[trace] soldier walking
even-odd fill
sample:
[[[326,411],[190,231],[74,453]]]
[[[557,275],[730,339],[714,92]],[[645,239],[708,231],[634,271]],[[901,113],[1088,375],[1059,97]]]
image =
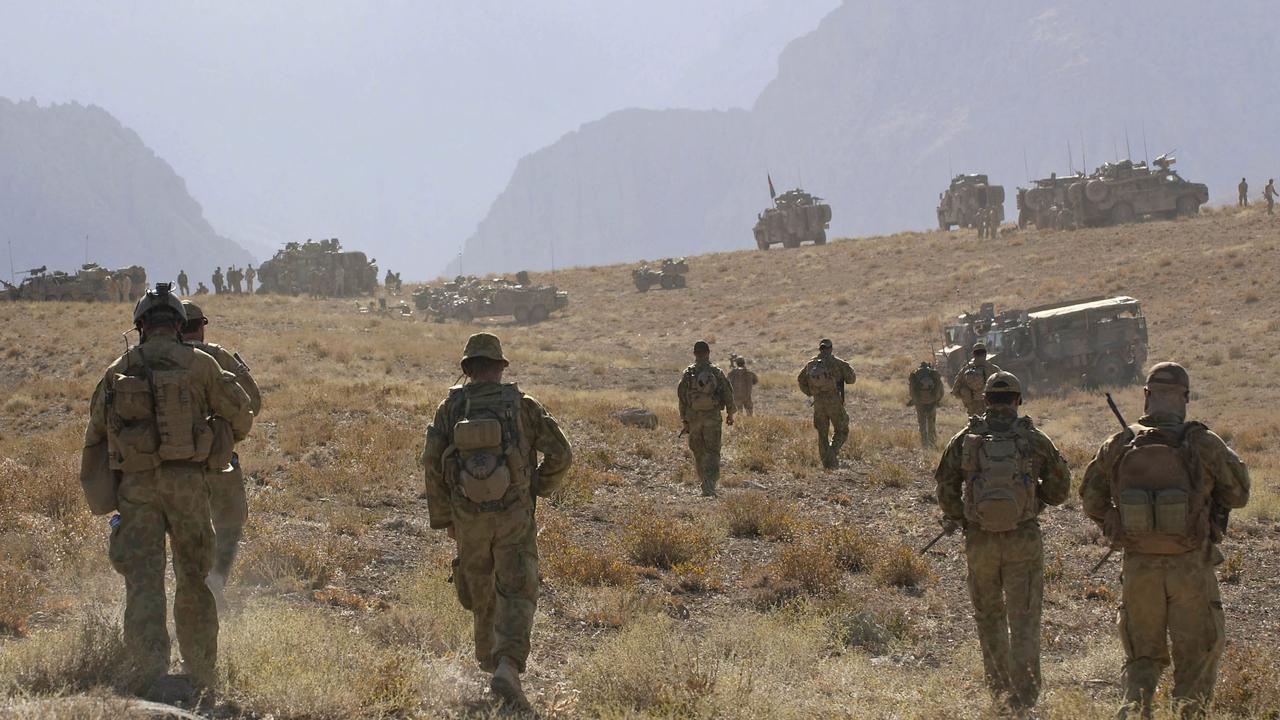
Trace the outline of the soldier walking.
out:
[[[944,392],[943,381],[939,372],[928,362],[923,362],[910,375],[908,379],[909,398],[908,405],[914,407],[916,411],[922,447],[937,447],[936,427],[936,413],[938,404],[942,401]]]
[[[758,375],[746,368],[746,359],[736,355],[733,359],[733,367],[728,374],[728,377],[733,393],[735,411],[745,411],[747,416],[753,416],[753,403],[752,398],[753,388],[758,382]]]
[[[240,270],[234,266],[229,267],[227,275],[230,292],[234,294],[241,294],[241,277]]]
[[[1184,716],[1201,717],[1210,705],[1225,639],[1225,620],[1214,566],[1224,559],[1216,544],[1224,538],[1228,511],[1246,506],[1250,487],[1248,471],[1235,452],[1204,424],[1186,419],[1190,379],[1183,366],[1168,361],[1153,366],[1146,379],[1144,415],[1134,424],[1107,439],[1086,469],[1080,492],[1084,512],[1101,527],[1112,546],[1124,549],[1119,630],[1127,661],[1122,675],[1126,712],[1139,711],[1150,717],[1153,696],[1172,650],[1173,676],[1172,698],[1183,705]]]
[[[212,281],[213,289],[215,294],[223,294],[223,274],[220,266],[216,267],[211,279]]]
[[[952,384],[952,394],[962,402],[970,416],[979,416],[985,412],[984,391],[987,380],[995,373],[1000,372],[1000,368],[987,360],[987,353],[985,345],[981,340],[972,346],[972,359],[959,371]]]
[[[170,662],[170,638],[167,631],[165,590],[166,534],[172,549],[176,587],[174,617],[180,648],[191,682],[200,689],[215,682],[218,623],[214,597],[205,583],[213,558],[213,538],[206,485],[207,467],[220,458],[210,458],[210,414],[224,419],[234,441],[244,439],[252,424],[248,398],[237,384],[227,381],[214,358],[179,341],[186,311],[167,283],[160,283],[136,304],[133,319],[143,341],[112,363],[93,395],[82,463],[82,477],[99,477],[102,472],[115,473],[119,483],[115,502],[118,513],[108,544],[112,566],[125,577],[126,593],[123,631],[127,660],[141,690],[164,676]]]
[[[188,284],[189,280],[185,270],[180,269],[180,271],[177,277],[177,281],[179,288],[181,294],[185,296],[190,294]]]
[[[985,414],[969,418],[968,426],[949,441],[935,474],[943,527],[949,533],[963,527],[970,593],[982,652],[986,682],[993,695],[1015,712],[1024,712],[1037,704],[1041,684],[1040,635],[1043,582],[1043,541],[1037,517],[1046,506],[1064,503],[1070,491],[1070,468],[1052,441],[1025,416],[1017,416],[1021,401],[1021,384],[1013,374],[1001,371],[991,376],[984,387]]]
[[[121,273],[118,283],[120,294],[120,300],[124,302],[128,302],[132,300],[133,280],[129,272]]]
[[[1243,176],[1238,186],[1238,207],[1248,207],[1248,185],[1246,180]]]
[[[1274,179],[1269,179],[1267,184],[1264,188],[1264,197],[1267,203],[1267,210],[1269,215],[1273,214],[1275,199],[1279,193],[1277,191],[1274,185]]]
[[[215,539],[214,561],[205,582],[213,592],[220,612],[225,608],[225,589],[247,520],[248,510],[243,471],[238,453],[232,451],[230,461],[226,466],[207,473],[211,516]],[[224,373],[230,373],[249,399],[249,411],[256,418],[260,417],[261,405],[261,393],[247,366],[236,355],[219,345],[205,341],[205,330],[209,321],[199,306],[188,300],[182,300],[186,318],[182,328],[182,340],[213,357]],[[226,434],[230,427],[225,423],[214,423],[214,430],[225,434],[220,440],[225,443],[231,440]]]
[[[734,425],[735,403],[732,385],[722,371],[710,362],[710,348],[707,342],[700,340],[694,343],[693,351],[695,362],[685,370],[677,387],[678,402],[683,434],[688,436],[688,444],[693,457],[703,496],[715,496],[720,470],[722,431],[721,409],[725,411],[724,423],[730,426]]]
[[[245,271],[246,290],[248,294],[254,294],[254,282],[256,278],[256,272],[252,264],[249,264]]]
[[[475,654],[481,668],[492,673],[490,688],[502,701],[519,708],[529,707],[518,676],[526,669],[539,583],[534,498],[549,495],[560,486],[571,464],[571,445],[552,416],[536,400],[520,391],[514,383],[502,383],[507,363],[497,336],[479,332],[468,339],[460,366],[468,382],[450,389],[427,429],[422,459],[431,529],[444,529],[458,546],[453,578],[461,605],[473,613]]]
[[[985,209],[979,208],[976,213],[975,218],[975,222],[978,239],[984,239],[986,236],[986,218]]]
[[[849,435],[849,419],[845,406],[845,389],[856,382],[856,375],[848,362],[833,355],[831,339],[822,339],[819,344],[818,354],[809,360],[799,374],[797,380],[800,390],[812,400],[814,426],[816,430],[819,456],[824,468],[831,469],[838,467],[838,454]]]

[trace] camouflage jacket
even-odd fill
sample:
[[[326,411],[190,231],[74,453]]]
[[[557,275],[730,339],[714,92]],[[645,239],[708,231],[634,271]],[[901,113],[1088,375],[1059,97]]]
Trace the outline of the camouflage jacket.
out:
[[[830,366],[841,378],[840,382],[844,387],[856,383],[856,374],[849,363],[839,357],[832,355],[823,356],[819,355],[811,358],[801,370],[797,378],[799,389],[807,396],[813,397],[815,393],[810,386],[809,377],[810,369],[817,366],[826,365]]]
[[[1219,510],[1228,510],[1243,507],[1248,502],[1250,479],[1247,468],[1235,452],[1217,434],[1207,430],[1193,435],[1195,449],[1201,465],[1201,479],[1213,483],[1210,495],[1212,505]],[[1111,486],[1114,470],[1130,438],[1130,431],[1116,432],[1103,443],[1086,469],[1079,493],[1085,514],[1106,531],[1109,525],[1116,522]],[[1149,427],[1167,429],[1177,428],[1185,422],[1183,418],[1171,413],[1158,413],[1141,417],[1137,424]]]
[[[526,466],[535,469],[536,485],[530,489],[534,495],[545,496],[555,491],[562,483],[572,463],[571,445],[556,421],[536,399],[521,393],[519,425],[525,436],[520,439],[520,446],[529,450]],[[426,431],[424,448],[420,459],[423,465],[430,526],[437,530],[453,525],[452,489],[448,485],[444,465],[444,454],[452,443],[453,428],[451,424],[449,399],[445,398],[438,407],[433,419]],[[503,391],[503,385],[491,381],[460,386],[468,394],[495,394]],[[542,462],[538,463],[537,454],[542,453]]]
[[[980,399],[984,392],[986,381],[991,375],[1001,371],[1000,367],[989,361],[984,361],[980,363],[970,360],[957,374],[952,384],[952,394],[966,403]]]
[[[1042,509],[1046,505],[1059,505],[1066,500],[1070,492],[1071,478],[1068,464],[1049,437],[1036,428],[1029,417],[1019,418],[1014,410],[1003,408],[990,408],[982,418],[971,418],[968,426],[953,437],[946,446],[935,473],[938,501],[944,516],[961,525],[965,524],[964,503],[965,476],[962,467],[964,439],[976,422],[984,423],[993,430],[1002,431],[1013,429],[1016,424],[1023,424],[1031,445],[1033,476],[1038,480],[1037,493]]]
[[[686,421],[691,413],[697,412],[690,406],[694,380],[698,374],[708,367],[714,375],[717,382],[715,393],[718,407],[714,411],[727,410],[731,416],[734,411],[734,392],[731,384],[725,374],[716,366],[708,361],[704,363],[695,363],[687,367],[682,376],[677,388],[679,411],[682,422]]]
[[[250,411],[256,417],[260,416],[261,406],[261,394],[256,382],[249,373],[249,369],[230,352],[220,345],[199,341],[186,341],[186,343],[204,352],[214,358],[222,370],[235,376],[237,384],[243,389],[250,401]]]
[[[927,406],[939,404],[944,396],[944,388],[941,374],[934,367],[919,367],[910,374],[908,381],[908,393],[913,405]],[[932,381],[932,387],[927,393],[919,387],[922,380],[927,377]]]
[[[752,394],[752,389],[754,385],[758,384],[758,376],[754,372],[744,368],[735,367],[727,375],[735,396],[739,395],[743,398],[749,399]]]

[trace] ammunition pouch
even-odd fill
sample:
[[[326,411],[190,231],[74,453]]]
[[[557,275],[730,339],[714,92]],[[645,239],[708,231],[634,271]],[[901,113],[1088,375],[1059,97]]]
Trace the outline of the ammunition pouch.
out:
[[[83,448],[80,471],[80,482],[90,511],[95,515],[103,515],[116,511],[118,504],[118,492],[121,476],[111,468],[108,450],[108,443],[102,442],[95,445]]]

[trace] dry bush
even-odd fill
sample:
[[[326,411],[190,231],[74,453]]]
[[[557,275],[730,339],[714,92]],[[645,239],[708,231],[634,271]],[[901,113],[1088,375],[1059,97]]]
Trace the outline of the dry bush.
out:
[[[1232,643],[1228,645],[1222,659],[1215,692],[1214,709],[1230,717],[1251,718],[1280,718],[1280,677],[1276,673],[1274,652],[1270,648]]]
[[[671,569],[672,575],[672,582],[675,591],[693,593],[718,592],[724,590],[724,584],[720,575],[713,566],[704,563],[692,562],[675,563]]]
[[[708,522],[667,517],[651,510],[636,513],[633,519],[625,526],[622,537],[623,546],[631,559],[641,565],[670,570],[675,564],[704,561],[715,555],[720,542],[720,533]]]
[[[577,588],[564,603],[564,611],[569,618],[585,623],[593,627],[616,629],[624,627],[643,617],[661,615],[663,608],[662,599],[655,595],[638,591],[630,587]]]
[[[456,584],[449,582],[448,570],[438,567],[426,567],[412,571],[400,579],[391,596],[389,608],[373,617],[368,625],[371,636],[390,647],[410,647],[424,653],[440,656],[459,652],[472,642],[472,614],[461,606],[456,593]]]
[[[26,633],[28,620],[38,607],[44,587],[26,568],[10,564],[7,557],[0,561],[0,635],[10,635],[21,636]]]
[[[911,548],[904,545],[899,545],[890,549],[878,557],[872,569],[872,573],[876,582],[883,586],[912,587],[920,587],[932,579],[933,575],[926,559],[920,556]]]
[[[766,473],[781,470],[798,477],[805,475],[813,464],[811,449],[813,439],[811,425],[789,418],[773,416],[758,415],[738,419],[733,429],[731,450],[736,466],[754,473]]]
[[[593,715],[626,710],[641,712],[651,717],[705,717],[710,694],[715,690],[719,672],[718,664],[701,657],[695,642],[685,635],[675,632],[671,622],[665,616],[641,619],[627,627],[617,636],[607,639],[573,671],[574,677],[584,703]]]
[[[820,541],[829,551],[837,564],[844,570],[850,572],[862,572],[868,568],[871,560],[882,543],[868,533],[850,526],[833,526],[821,532]]]
[[[22,692],[39,695],[80,691],[102,686],[126,688],[134,684],[125,660],[124,647],[119,624],[100,610],[94,609],[81,616],[72,624],[56,631],[37,635],[25,640],[4,645],[0,650],[0,696]]]
[[[603,485],[620,485],[624,482],[618,474],[593,467],[589,464],[575,463],[569,471],[562,484],[549,497],[550,502],[559,507],[571,508],[585,506],[591,502],[597,489]]]
[[[308,526],[278,526],[270,524],[274,519],[251,513],[238,566],[238,578],[242,583],[251,585],[278,586],[285,589],[320,589],[364,567],[376,557],[376,551],[351,537]]]
[[[795,534],[797,527],[796,509],[794,505],[780,499],[776,499],[763,492],[751,491],[730,494],[725,497],[722,506],[729,534],[734,537],[761,537],[772,540],[788,540]]]
[[[540,511],[541,515],[538,539],[540,566],[548,577],[581,586],[628,585],[635,581],[635,569],[622,554],[614,541],[599,547],[587,546],[574,539],[569,521],[562,514]]]
[[[896,463],[888,461],[878,461],[871,469],[868,479],[872,484],[888,488],[901,488],[907,486],[911,480],[911,473],[904,467]]]
[[[809,536],[780,548],[776,558],[764,568],[762,576],[754,584],[763,591],[756,599],[759,604],[770,606],[798,595],[827,596],[839,591],[843,572],[830,548],[819,537]]]

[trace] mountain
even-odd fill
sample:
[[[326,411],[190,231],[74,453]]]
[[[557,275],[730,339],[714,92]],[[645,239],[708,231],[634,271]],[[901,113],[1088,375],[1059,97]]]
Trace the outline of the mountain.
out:
[[[800,184],[833,204],[832,235],[859,235],[933,226],[935,200],[953,172],[985,172],[1005,187],[1011,216],[1015,185],[1130,155],[1137,159],[1176,149],[1184,177],[1209,184],[1213,200],[1231,199],[1240,176],[1248,176],[1257,193],[1280,161],[1280,147],[1262,143],[1280,106],[1280,92],[1265,61],[1280,23],[1261,0],[1247,0],[1220,7],[1187,0],[1116,3],[1092,0],[1052,5],[996,0],[949,4],[872,1],[847,2],[826,16],[815,30],[789,44],[778,59],[778,73],[749,110],[721,112],[628,110],[592,122],[525,158],[467,243],[459,263],[467,271],[549,267],[554,244],[557,264],[586,264],[749,247],[755,215],[769,203],[764,176],[769,172],[780,189]]]
[[[250,254],[232,241],[218,235],[204,217],[200,204],[189,195],[185,182],[134,133],[102,108],[71,103],[41,106],[32,101],[15,102],[0,98],[0,230],[12,244],[13,263],[18,270],[41,265],[72,272],[87,260],[112,268],[135,264],[146,267],[150,282],[173,280],[181,267],[195,280],[211,273],[214,266],[252,262]]]

